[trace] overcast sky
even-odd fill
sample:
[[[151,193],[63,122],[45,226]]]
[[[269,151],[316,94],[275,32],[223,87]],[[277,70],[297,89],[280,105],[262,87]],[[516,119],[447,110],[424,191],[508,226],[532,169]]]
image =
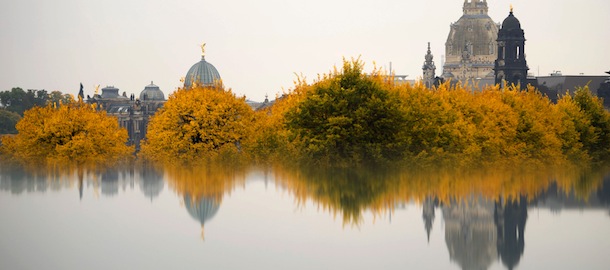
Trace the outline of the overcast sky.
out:
[[[123,91],[138,95],[151,80],[168,95],[181,85],[180,80],[192,65],[200,60],[200,43],[206,42],[206,60],[217,68],[225,85],[239,95],[245,95],[250,99],[262,101],[267,93],[272,99],[278,93],[292,88],[296,74],[304,74],[310,82],[318,73],[327,73],[335,65],[340,65],[343,57],[360,57],[366,63],[365,70],[371,70],[374,61],[378,66],[388,68],[390,61],[395,73],[414,79],[421,76],[427,42],[431,42],[438,75],[442,73],[441,60],[450,25],[462,16],[463,0],[421,0],[417,1],[395,0],[244,0],[240,1],[176,0],[107,0],[103,1],[75,0],[1,0],[0,8],[0,90],[9,90],[13,87],[53,90],[76,94],[81,81],[87,94],[92,94],[96,85],[113,85]],[[610,68],[610,0],[488,0],[490,18],[499,23],[508,15],[510,3],[514,4],[514,14],[520,20],[526,36],[526,57],[532,73],[544,75],[558,69],[565,74],[601,75]]]

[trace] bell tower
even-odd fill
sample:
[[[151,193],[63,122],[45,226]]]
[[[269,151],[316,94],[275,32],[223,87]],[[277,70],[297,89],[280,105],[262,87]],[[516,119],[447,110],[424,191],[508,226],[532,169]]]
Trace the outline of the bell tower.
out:
[[[502,87],[513,84],[516,85],[520,85],[520,89],[525,89],[527,85],[527,73],[529,69],[527,65],[524,47],[525,41],[524,32],[518,19],[513,14],[512,6],[508,17],[503,21],[502,26],[498,33],[497,43],[498,45],[498,55],[494,67],[495,83],[500,85]]]

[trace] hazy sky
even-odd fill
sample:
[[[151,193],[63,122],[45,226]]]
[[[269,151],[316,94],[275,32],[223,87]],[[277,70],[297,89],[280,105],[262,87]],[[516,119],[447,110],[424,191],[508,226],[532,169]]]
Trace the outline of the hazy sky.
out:
[[[206,42],[206,60],[217,68],[226,86],[236,93],[261,102],[266,93],[272,98],[278,93],[292,88],[296,74],[304,74],[310,82],[318,73],[327,73],[335,65],[340,65],[343,57],[360,57],[366,63],[365,70],[371,70],[374,61],[378,66],[387,68],[391,62],[395,73],[414,79],[421,76],[427,42],[431,42],[438,75],[442,72],[441,61],[450,25],[462,16],[463,0],[422,0],[418,1],[380,0],[263,0],[219,1],[107,0],[103,1],[75,0],[1,0],[0,8],[0,90],[9,90],[13,87],[77,93],[80,81],[84,84],[86,94],[92,94],[96,85],[113,85],[128,93],[138,95],[151,80],[168,95],[176,89],[190,67],[200,59],[199,43]],[[546,75],[554,70],[560,70],[565,74],[601,75],[610,68],[610,0],[488,0],[489,14],[494,21],[500,22],[508,15],[510,3],[514,4],[514,14],[520,20],[526,36],[526,54],[529,67],[534,74]]]

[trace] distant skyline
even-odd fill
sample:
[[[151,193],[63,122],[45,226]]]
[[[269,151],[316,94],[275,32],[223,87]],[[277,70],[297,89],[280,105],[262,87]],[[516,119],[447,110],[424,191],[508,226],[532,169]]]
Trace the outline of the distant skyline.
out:
[[[153,80],[167,96],[182,84],[180,80],[192,65],[200,59],[200,44],[206,42],[206,60],[217,68],[226,86],[252,100],[262,101],[267,93],[271,99],[283,91],[291,90],[297,74],[303,74],[310,83],[319,74],[329,72],[334,65],[340,66],[343,58],[360,57],[365,63],[365,71],[371,71],[373,64],[388,69],[391,61],[394,73],[413,79],[421,77],[427,43],[431,42],[437,77],[442,71],[442,58],[450,24],[462,17],[463,0],[400,1],[396,0],[367,1],[359,0],[335,0],[283,1],[279,0],[207,1],[186,0],[182,1],[144,0],[122,1],[59,0],[55,1],[25,0],[0,3],[0,92],[16,87],[78,94],[79,83],[83,83],[86,95],[93,95],[95,85],[112,85],[128,93],[138,94]],[[602,0],[564,1],[488,0],[490,18],[501,23],[509,12],[510,3],[514,6],[514,14],[521,22],[527,40],[525,51],[530,70],[535,75],[546,75],[558,69],[565,75],[602,75],[610,69],[610,15],[610,2]]]

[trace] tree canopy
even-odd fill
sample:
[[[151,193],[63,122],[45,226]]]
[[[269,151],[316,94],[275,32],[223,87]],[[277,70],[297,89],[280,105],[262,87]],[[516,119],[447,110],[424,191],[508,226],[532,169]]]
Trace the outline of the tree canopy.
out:
[[[62,161],[77,162],[110,162],[129,158],[134,149],[125,145],[128,136],[126,129],[120,128],[116,119],[106,115],[106,112],[96,110],[92,105],[81,102],[72,102],[67,104],[49,105],[42,107],[35,107],[25,112],[23,119],[16,126],[18,133],[15,137],[2,137],[4,154],[18,160],[29,162]]]
[[[154,115],[149,124],[146,141],[142,147],[142,154],[149,159],[168,162],[186,162],[197,161],[207,158],[235,154],[241,151],[241,143],[250,135],[253,118],[253,111],[246,103],[244,98],[238,98],[229,90],[217,87],[203,87],[200,86],[188,89],[180,89],[171,95],[163,108]]]
[[[326,163],[330,161],[352,161],[358,163],[362,161],[379,161],[400,159],[404,154],[404,144],[400,141],[399,134],[406,128],[405,121],[405,116],[401,111],[403,101],[399,97],[398,93],[392,89],[390,84],[384,82],[382,77],[378,72],[368,76],[362,73],[363,64],[359,61],[345,61],[341,71],[336,71],[312,85],[311,89],[305,93],[303,100],[290,109],[286,115],[286,124],[288,129],[294,133],[299,150],[310,159]]]
[[[573,94],[561,97],[556,104],[532,87],[522,90],[515,87],[500,88],[496,86],[477,91],[459,84],[444,83],[430,89],[421,84],[398,84],[377,70],[368,75],[363,74],[361,61],[344,61],[343,68],[321,76],[311,85],[300,79],[293,90],[278,98],[273,106],[256,114],[255,132],[248,146],[253,156],[263,160],[290,160],[318,165],[345,166],[386,163],[457,166],[486,166],[545,165],[569,162],[607,162],[610,157],[610,113],[604,109],[600,99],[592,95],[585,86]]]
[[[43,107],[49,104],[69,103],[72,99],[72,97],[59,91],[54,91],[49,93],[45,90],[39,90],[29,89],[25,92],[22,88],[16,87],[8,91],[4,91],[0,92],[0,107],[4,112],[0,112],[0,134],[11,133],[16,133],[15,125],[16,125],[15,117],[5,112],[10,112],[17,114],[21,118],[24,114],[24,112],[36,106]]]
[[[467,166],[471,167],[562,164],[570,162],[604,163],[610,160],[610,113],[604,109],[601,99],[595,96],[585,87],[561,97],[554,103],[530,85],[525,91],[514,87],[491,86],[479,91],[459,84],[443,83],[430,89],[418,82],[414,85],[395,82],[392,77],[375,68],[370,74],[364,74],[361,60],[344,60],[342,67],[320,76],[311,84],[299,77],[293,89],[276,98],[272,106],[253,113],[243,97],[239,98],[221,86],[178,89],[151,119],[147,128],[147,138],[142,147],[142,157],[158,161],[187,163],[205,160],[244,157],[261,162],[277,161],[340,167],[370,165]],[[81,102],[76,102],[59,92],[35,91],[16,89],[0,93],[0,101],[7,111],[14,112],[32,100],[39,102],[44,99],[50,105],[29,109],[17,126],[18,136],[3,138],[4,152],[20,159],[86,159],[103,160],[123,157],[131,150],[123,144],[127,138],[126,131],[119,128],[116,119]],[[0,121],[15,121],[15,115],[0,111]]]
[[[18,114],[4,109],[0,109],[0,134],[14,134],[18,133],[15,127],[17,123],[21,118],[22,117]]]
[[[4,91],[0,92],[0,102],[1,106],[8,110],[19,114],[23,116],[24,112],[35,106],[46,106],[49,96],[46,90],[36,90],[30,89],[26,91],[19,87],[15,87],[8,91]]]

